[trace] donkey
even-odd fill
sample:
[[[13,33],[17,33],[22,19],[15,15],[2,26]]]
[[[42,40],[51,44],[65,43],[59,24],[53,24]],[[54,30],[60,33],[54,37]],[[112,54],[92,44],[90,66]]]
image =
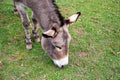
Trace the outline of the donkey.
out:
[[[27,7],[31,9],[32,11],[33,30],[33,32],[32,30],[34,37],[35,41],[39,42],[40,41],[38,33],[37,23],[39,23],[42,29],[42,36],[41,43],[43,48],[48,54],[53,61],[55,65],[56,65],[60,68],[68,64],[68,55],[69,45],[71,38],[71,37],[68,30],[69,25],[77,21],[78,17],[82,14],[79,12],[78,12],[67,19],[65,20],[58,9],[57,5],[56,5],[54,0],[14,0],[15,8],[16,8],[15,11],[18,11],[20,15],[24,29],[25,29],[26,45],[27,50],[32,49],[31,39],[29,31],[30,21],[27,14],[26,9]]]

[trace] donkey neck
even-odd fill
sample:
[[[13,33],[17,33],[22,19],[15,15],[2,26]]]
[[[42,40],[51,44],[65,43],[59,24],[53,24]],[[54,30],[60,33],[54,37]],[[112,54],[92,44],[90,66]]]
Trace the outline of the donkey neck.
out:
[[[31,8],[37,19],[40,24],[40,25],[44,31],[46,31],[53,27],[52,25],[55,23],[56,24],[58,25],[56,26],[60,26],[59,27],[63,25],[64,19],[60,13],[58,9],[58,8],[54,2],[54,0],[34,0],[36,1],[32,0],[30,4],[30,2],[27,3],[29,3],[29,7]]]

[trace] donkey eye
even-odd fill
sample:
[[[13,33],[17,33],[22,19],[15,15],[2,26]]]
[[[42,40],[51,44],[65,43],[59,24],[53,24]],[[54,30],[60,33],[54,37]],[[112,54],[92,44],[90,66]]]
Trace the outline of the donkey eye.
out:
[[[57,47],[55,48],[62,49],[62,48],[58,46],[54,46]]]

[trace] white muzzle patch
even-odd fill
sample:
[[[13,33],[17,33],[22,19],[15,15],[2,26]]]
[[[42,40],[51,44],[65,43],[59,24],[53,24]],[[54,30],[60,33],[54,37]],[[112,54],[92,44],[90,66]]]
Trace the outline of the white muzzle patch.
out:
[[[68,64],[68,54],[65,58],[58,60],[53,59],[54,64],[58,66],[60,68]]]

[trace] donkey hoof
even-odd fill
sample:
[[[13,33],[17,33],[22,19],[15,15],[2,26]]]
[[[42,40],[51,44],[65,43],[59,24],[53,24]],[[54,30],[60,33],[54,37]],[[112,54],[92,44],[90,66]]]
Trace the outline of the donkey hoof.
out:
[[[14,14],[17,15],[19,14],[17,9],[14,9]]]
[[[26,45],[26,49],[29,50],[33,49],[32,48],[32,45],[30,44],[31,45]]]
[[[14,10],[14,14],[16,15],[20,14],[16,11],[16,13]]]
[[[36,41],[34,42],[40,42],[40,38],[33,39]]]

